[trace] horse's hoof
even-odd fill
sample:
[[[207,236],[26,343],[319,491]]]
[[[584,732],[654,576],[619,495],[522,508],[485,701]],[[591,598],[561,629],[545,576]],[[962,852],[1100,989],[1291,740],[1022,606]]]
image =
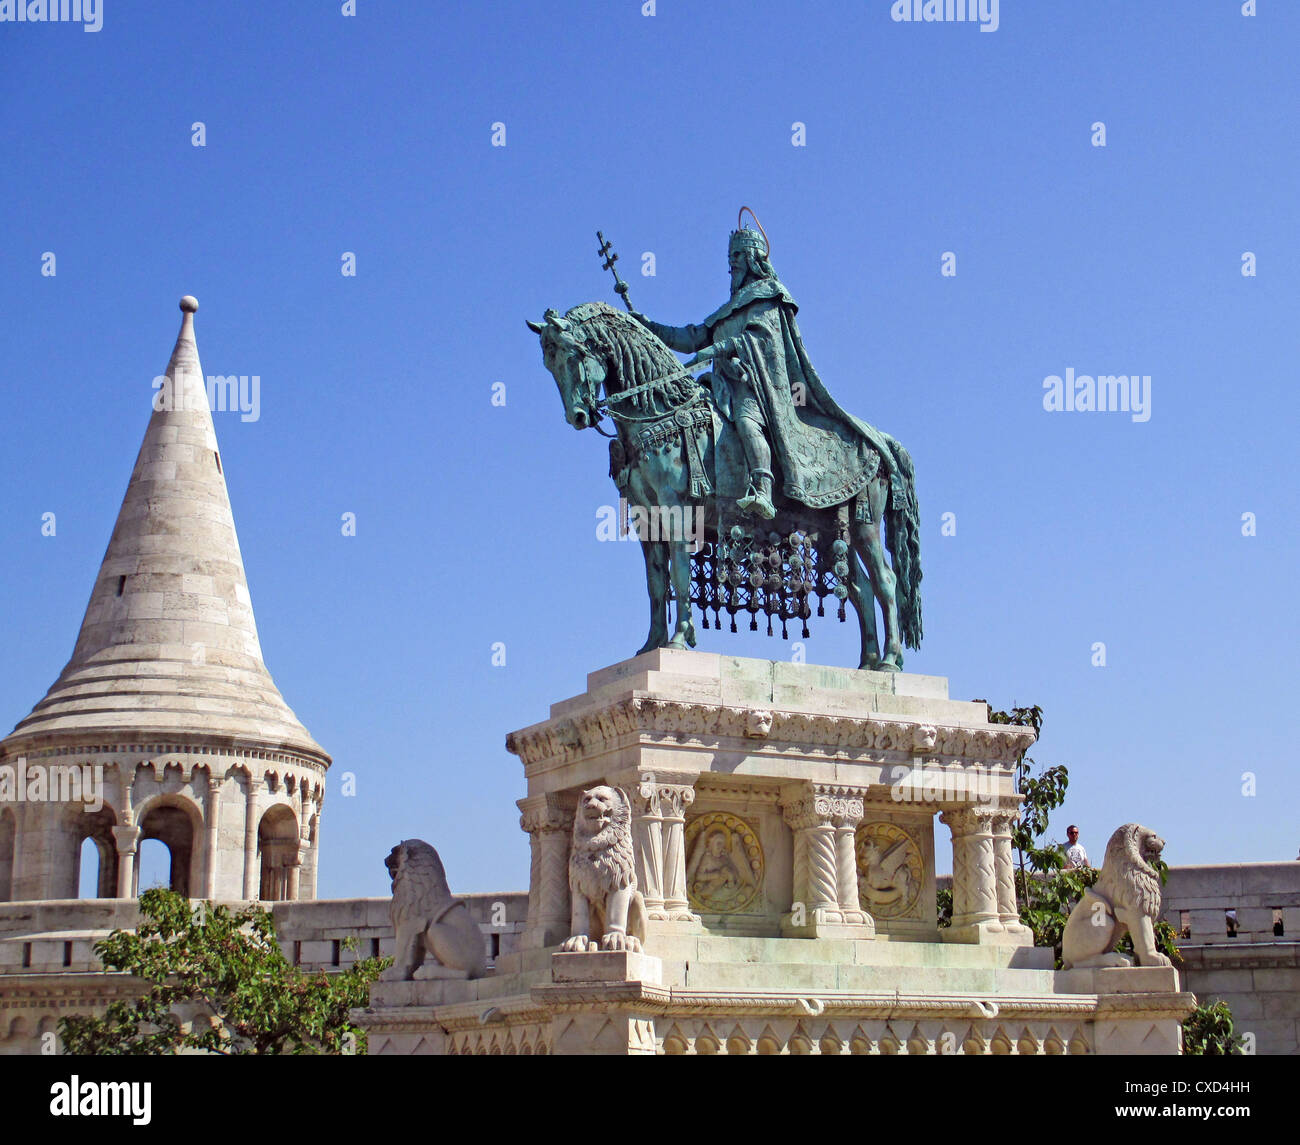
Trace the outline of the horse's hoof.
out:
[[[859,665],[857,670],[865,670],[872,671],[879,670],[880,666],[880,660],[878,656],[864,658]]]
[[[879,663],[875,669],[877,671],[897,673],[903,672],[900,664],[896,664],[887,658]]]

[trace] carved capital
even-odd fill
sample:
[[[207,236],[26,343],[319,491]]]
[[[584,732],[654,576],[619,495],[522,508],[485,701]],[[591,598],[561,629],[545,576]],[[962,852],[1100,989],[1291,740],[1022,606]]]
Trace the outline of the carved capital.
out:
[[[941,810],[939,815],[940,821],[950,828],[954,838],[977,834],[992,834],[994,830],[994,821],[999,812],[997,808],[978,805],[965,805],[958,807],[951,807]]]
[[[519,800],[517,804],[521,811],[520,825],[522,830],[530,834],[552,831],[568,833],[573,829],[573,810],[565,802],[555,795],[548,794],[537,796],[532,796]]]
[[[125,826],[115,826],[111,828],[114,838],[117,852],[121,855],[132,855],[136,853],[142,832],[142,828],[132,825]]]
[[[823,784],[805,783],[783,789],[781,803],[785,821],[794,831],[817,827],[854,827],[863,816],[864,804],[862,789]]]
[[[659,806],[664,819],[682,820],[696,797],[693,784],[657,784]]]
[[[634,818],[668,820],[682,817],[695,798],[694,786],[695,776],[678,772],[639,771],[629,776],[612,775],[609,781],[624,790],[629,796]]]

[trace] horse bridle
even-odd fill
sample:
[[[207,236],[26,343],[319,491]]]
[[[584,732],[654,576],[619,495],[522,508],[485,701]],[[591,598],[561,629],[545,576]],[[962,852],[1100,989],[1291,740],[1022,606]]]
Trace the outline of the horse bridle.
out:
[[[616,422],[630,423],[660,420],[695,402],[695,397],[668,410],[643,417],[617,412],[610,407],[612,403],[620,403],[661,386],[666,382],[686,378],[695,381],[694,375],[678,363],[674,371],[615,394],[606,394],[603,401],[596,396],[596,383],[587,376],[586,359],[596,357],[588,350],[584,318],[576,323],[578,336],[574,338],[575,348],[579,350],[577,395],[586,407],[591,418],[591,427],[607,438],[617,438],[617,432],[607,432],[600,426],[606,415]]]

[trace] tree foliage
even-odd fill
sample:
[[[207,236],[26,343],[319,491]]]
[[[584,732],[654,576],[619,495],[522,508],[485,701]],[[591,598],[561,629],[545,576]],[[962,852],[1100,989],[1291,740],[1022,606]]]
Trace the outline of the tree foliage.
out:
[[[1051,814],[1063,805],[1069,781],[1068,768],[1063,764],[1040,768],[1035,760],[1023,753],[1016,767],[1017,787],[1023,798],[1020,819],[1013,832],[1013,843],[1018,854],[1017,891],[1021,920],[1033,932],[1035,945],[1054,947],[1059,968],[1062,936],[1070,913],[1087,888],[1095,884],[1100,872],[1094,867],[1067,869],[1064,849],[1056,840],[1045,838]],[[990,723],[1032,727],[1039,737],[1045,720],[1040,706],[1014,707],[1009,711],[996,710],[989,706]],[[1155,924],[1157,947],[1172,958],[1179,958],[1175,930],[1163,919]],[[1167,878],[1167,865],[1158,859],[1154,863],[1163,885]],[[1131,937],[1126,934],[1116,949],[1132,954]]]
[[[1073,908],[1100,876],[1099,867],[1067,868],[1064,850],[1055,840],[1044,840],[1051,813],[1062,806],[1068,786],[1068,768],[1061,764],[1036,770],[1036,762],[1022,753],[1016,769],[1017,787],[1023,798],[1020,817],[1012,836],[1019,860],[1016,882],[1021,921],[1032,930],[1035,945],[1054,947],[1058,969],[1061,965],[1061,946],[1064,929]],[[1233,1016],[1225,1001],[1198,1005],[1183,1023],[1184,1054],[1195,1055],[1242,1054],[1244,1041],[1234,1033]],[[1044,716],[1040,706],[1015,707],[1008,711],[994,710],[989,704],[989,722],[1031,727],[1041,737]],[[1157,948],[1178,964],[1182,962],[1174,928],[1166,920],[1158,920],[1154,927]],[[939,891],[939,927],[951,925],[952,891]],[[1161,858],[1153,862],[1163,886],[1168,880],[1168,867]],[[1134,954],[1131,937],[1127,932],[1115,949],[1130,955]]]
[[[138,999],[112,1002],[102,1017],[75,1015],[60,1019],[59,1036],[66,1053],[154,1055],[199,1051],[221,1054],[332,1054],[365,1053],[364,1032],[350,1023],[349,1010],[367,1005],[368,987],[390,960],[366,959],[336,974],[306,974],[287,960],[277,943],[271,913],[255,904],[232,910],[225,906],[195,903],[165,888],[153,888],[140,895],[141,923],[135,931],[115,930],[94,948],[107,969],[128,973],[149,987]]]
[[[1233,1016],[1227,1003],[1220,1001],[1198,1005],[1183,1023],[1183,1053],[1189,1055],[1219,1056],[1238,1055],[1244,1052],[1244,1040],[1235,1034]]]

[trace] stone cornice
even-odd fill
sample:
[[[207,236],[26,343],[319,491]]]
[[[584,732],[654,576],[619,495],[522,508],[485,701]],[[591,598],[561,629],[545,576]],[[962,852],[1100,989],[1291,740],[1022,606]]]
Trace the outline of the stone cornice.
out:
[[[364,1028],[379,1028],[386,1032],[408,1031],[413,1032],[427,1032],[433,1025],[449,1033],[465,1030],[480,1030],[491,1027],[514,1026],[549,1022],[552,1011],[538,1005],[528,994],[437,1006],[398,1006],[352,1010],[349,1016]]]
[[[887,1020],[964,1019],[982,1023],[1137,1017],[1180,1020],[1194,1007],[1194,996],[1187,993],[1025,996],[947,996],[825,991],[759,991],[674,988],[638,981],[538,984],[526,995],[436,1007],[398,1007],[356,1012],[361,1024],[386,1030],[427,1029],[431,1021],[450,1032],[504,1023],[510,1025],[545,1022],[555,1013],[598,1007],[629,1007],[661,1017],[702,1017],[735,1018],[759,1015],[803,1018],[828,1017]]]
[[[135,998],[145,991],[148,984],[126,973],[109,971],[73,972],[9,971],[0,975],[0,1011],[41,1007],[60,1009],[104,1005],[114,1000]]]
[[[253,762],[262,764],[261,770],[270,770],[265,765],[269,764],[306,769],[323,774],[331,762],[328,756],[318,756],[289,749],[279,749],[234,743],[217,739],[207,741],[200,737],[187,742],[174,740],[112,743],[98,740],[87,743],[63,743],[22,748],[20,744],[9,742],[0,762],[8,762],[21,756],[32,762],[46,759],[101,755],[138,754],[156,757],[136,762],[135,767],[150,767],[160,774],[162,769],[169,766],[181,768],[187,780],[194,768],[210,770],[215,766],[208,759],[230,761],[221,772],[221,778],[233,771],[244,769]],[[120,767],[116,760],[107,760],[109,766]]]
[[[872,755],[893,762],[919,754],[929,759],[1000,764],[1009,769],[1036,737],[1032,729],[1011,725],[975,727],[934,725],[878,714],[851,716],[770,710],[770,727],[766,717],[756,725],[752,708],[663,699],[635,693],[605,705],[572,715],[559,717],[507,735],[506,748],[528,767],[552,761],[560,763],[587,756],[636,738],[674,737],[675,741],[711,746],[730,740],[747,751],[759,750],[765,741],[775,746],[804,745],[831,755],[846,752]]]

